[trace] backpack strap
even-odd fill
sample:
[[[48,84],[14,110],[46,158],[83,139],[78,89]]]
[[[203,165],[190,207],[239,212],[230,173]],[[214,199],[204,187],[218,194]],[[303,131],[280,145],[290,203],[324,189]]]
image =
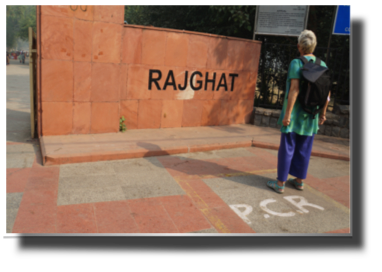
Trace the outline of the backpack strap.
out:
[[[308,64],[308,61],[305,57],[301,56],[299,58],[295,58],[301,60],[304,66],[307,62]],[[289,99],[289,91],[288,94],[287,99]],[[289,74],[289,70],[288,68],[288,72]]]
[[[320,112],[322,108],[319,107],[319,108],[313,111],[312,114],[312,119],[314,119],[316,115]]]
[[[297,59],[299,59],[303,62],[304,66],[307,62],[308,64],[308,61],[305,57],[301,56]]]
[[[305,57],[301,56],[297,59],[299,59],[303,62],[304,66],[307,62],[308,64],[308,61]],[[315,64],[321,65],[321,59],[317,57],[316,56]],[[312,61],[311,59],[310,61]]]
[[[321,65],[321,59],[317,57],[316,58],[315,64],[319,65],[320,67]]]

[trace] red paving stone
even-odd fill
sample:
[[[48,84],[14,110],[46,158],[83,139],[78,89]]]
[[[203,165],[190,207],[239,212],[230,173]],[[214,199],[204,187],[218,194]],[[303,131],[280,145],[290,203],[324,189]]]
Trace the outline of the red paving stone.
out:
[[[25,191],[14,226],[13,232],[22,233],[135,233],[184,233],[213,228],[222,233],[255,233],[252,229],[232,211],[226,203],[207,185],[202,180],[203,175],[220,175],[224,174],[274,168],[278,158],[265,150],[261,150],[256,157],[227,158],[207,160],[184,160],[174,157],[164,157],[158,158],[164,166],[174,177],[188,195],[183,195],[110,202],[90,203],[74,205],[57,206],[57,196],[59,172],[59,167],[43,167],[35,160],[33,168],[17,169],[7,169],[8,183],[25,176],[28,182],[24,182],[24,189],[13,189],[18,186],[8,186],[7,190]],[[349,176],[321,179],[308,175],[306,183],[315,189],[327,195],[339,203],[349,207]],[[328,233],[349,233],[349,229],[332,231]],[[20,182],[19,188],[23,188]]]
[[[137,233],[139,230],[134,218],[131,214],[129,206],[127,201],[115,201],[113,202],[106,202],[94,203],[96,221],[99,233]]]
[[[244,161],[244,158],[238,157],[234,157],[236,158],[220,158],[208,160],[205,161],[217,164],[222,167],[227,168],[229,167],[230,168],[240,171],[241,165]]]
[[[20,233],[53,233],[57,232],[56,227],[57,194],[58,191],[59,167],[43,167],[36,162],[42,159],[37,156],[31,169],[30,167],[28,177],[24,175],[25,181],[24,193],[19,208],[13,228],[13,232]]]
[[[183,180],[184,179],[177,178],[178,183],[187,194],[194,202],[198,209],[206,209],[210,208],[224,206],[228,206],[218,195],[214,193],[212,189],[207,185],[197,176],[193,176]]]
[[[169,215],[175,224],[180,233],[192,232],[201,230],[205,229],[209,229],[212,227],[211,225],[200,211],[196,207],[190,198],[190,197],[182,195],[177,196],[173,196],[161,197],[160,200],[164,206]]]
[[[187,177],[191,175],[202,175],[200,176],[209,175],[215,175],[225,173],[235,173],[240,171],[231,168],[225,165],[220,164],[215,160],[203,160],[205,161],[192,159],[183,160],[179,158],[158,158],[158,159],[173,177]]]
[[[13,228],[13,233],[52,233],[56,232],[55,224],[56,214],[57,191],[32,190],[34,191],[24,192],[20,205]]]
[[[342,155],[330,153],[326,152],[316,151],[313,150],[311,153],[312,156],[315,156],[324,158],[335,159],[339,160],[350,161],[350,157],[347,155]]]
[[[94,212],[94,205],[90,203],[84,204],[71,205],[59,206],[57,208],[57,233],[97,233],[96,222]]]
[[[350,228],[345,228],[343,229],[335,230],[327,232],[325,233],[350,233]]]
[[[254,233],[252,229],[230,209],[228,205],[207,185],[203,182],[202,177],[274,168],[277,166],[277,157],[265,150],[254,151],[249,148],[247,149],[257,155],[253,157],[226,158],[206,160],[182,159],[174,157],[162,157],[158,159],[188,195],[182,195],[110,202],[90,203],[74,205],[57,206],[57,196],[59,173],[59,167],[42,167],[37,156],[32,168],[18,169],[7,169],[7,185],[7,192],[25,191],[12,232],[25,233],[130,233],[184,233],[213,228],[222,233]],[[308,174],[307,184],[349,208],[350,176],[323,179],[319,179]],[[349,233],[349,229],[332,231],[328,233]]]
[[[56,206],[57,204],[57,190],[30,190],[32,191],[28,191],[24,192],[23,197],[21,201],[19,210],[25,207],[32,206]]]
[[[315,188],[319,187],[322,183],[321,180],[315,177],[308,173],[306,178],[304,182],[310,186],[314,188]]]
[[[129,200],[128,203],[132,214],[139,228],[139,232],[144,233],[175,233],[179,232],[174,223],[163,206],[158,198],[152,198],[150,199],[145,199]]]
[[[210,144],[196,145],[191,145],[190,147],[190,151],[188,152],[202,152],[215,150],[228,149],[244,147],[250,147],[251,145],[251,141],[244,141],[240,142],[232,143],[214,144]]]
[[[190,160],[190,163],[188,164],[178,158],[159,158],[161,162],[171,175],[175,175],[177,181],[182,188],[192,200],[197,208],[200,210],[209,221],[212,226],[219,232],[224,233],[254,233],[254,231],[232,211],[224,201],[207,185],[199,178],[194,175],[216,175],[226,171],[231,172],[240,172],[229,168],[224,165],[229,165],[233,168],[244,170],[250,169],[241,167],[242,158],[228,158],[208,161],[194,160]],[[183,173],[183,175],[179,175],[179,173]],[[190,172],[190,176],[186,174]],[[207,227],[203,227],[203,229],[207,229]],[[171,168],[177,168],[175,170]]]
[[[251,147],[245,149],[256,155],[256,157],[258,160],[265,161],[272,165],[272,168],[277,167],[277,155],[274,155],[265,149],[258,148],[254,149],[255,148]],[[253,158],[247,158],[250,160]]]
[[[59,167],[33,167],[31,171],[30,172],[30,176],[25,188],[25,191],[36,190],[57,190],[58,188],[59,176]]]
[[[325,194],[334,200],[340,203],[349,208],[350,208],[350,197],[348,193],[341,192],[337,191],[327,191]]]
[[[216,227],[217,231],[221,232],[238,233],[255,233],[244,221],[237,216],[235,212],[230,209],[227,205],[223,205],[225,206],[216,207],[209,210],[210,215],[216,216],[216,218],[219,218],[221,222],[224,226],[224,228],[222,227],[223,228]]]
[[[6,189],[6,193],[24,192],[26,184],[27,184],[31,169],[32,168],[8,168],[7,170]]]
[[[319,179],[309,174],[308,174],[307,178],[305,182],[314,189],[326,195],[339,203],[340,203],[349,208],[350,208],[350,177],[348,176],[339,177],[323,179]]]
[[[312,175],[308,174],[306,179],[305,182],[307,184],[313,188],[323,193],[327,193],[333,191],[337,191],[337,189],[333,186],[321,179],[315,178]]]
[[[18,212],[16,218],[13,228],[12,233],[56,233],[56,213],[57,207],[53,206],[45,205],[23,205],[21,204]],[[23,202],[25,195],[29,193],[24,193]]]
[[[337,189],[344,192],[348,194],[350,194],[350,176],[344,176],[340,177],[337,177],[325,179],[325,182],[331,185]]]
[[[230,170],[232,170],[229,172],[244,172],[258,170],[268,169],[275,168],[275,165],[261,158],[257,157],[240,157],[236,158],[228,158],[218,159],[217,164],[224,166]]]
[[[182,168],[184,167],[182,166],[181,165],[185,163],[184,161],[178,158],[174,157],[160,157],[158,159],[170,174],[171,176],[176,177],[182,177],[180,176],[187,177],[189,173],[185,173]]]
[[[177,166],[177,170],[178,169],[184,173],[190,175],[211,175],[221,173],[224,168],[224,166],[219,165],[215,163],[207,162],[209,161],[193,160],[187,160],[182,162],[184,162],[184,164],[180,164]]]

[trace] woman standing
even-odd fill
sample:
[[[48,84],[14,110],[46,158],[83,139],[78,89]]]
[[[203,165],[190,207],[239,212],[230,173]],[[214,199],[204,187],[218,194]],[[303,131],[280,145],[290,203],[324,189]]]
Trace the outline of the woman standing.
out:
[[[20,62],[24,64],[25,62],[25,52],[21,51],[20,58]]]
[[[268,181],[267,186],[279,193],[284,193],[285,185],[289,174],[297,178],[288,180],[296,189],[303,190],[304,186],[303,180],[306,179],[307,173],[313,142],[314,136],[319,129],[318,125],[324,123],[326,119],[326,111],[330,98],[330,92],[327,101],[321,112],[312,119],[310,114],[303,110],[297,98],[299,91],[301,72],[303,65],[302,61],[298,59],[294,59],[290,64],[287,77],[286,92],[282,109],[278,123],[281,127],[281,137],[279,150],[278,152],[277,181]],[[311,60],[315,61],[316,57],[313,55],[317,42],[315,34],[309,30],[304,30],[298,38],[298,42],[297,46],[301,56],[305,57],[308,61]],[[326,67],[326,65],[322,60],[320,65]]]

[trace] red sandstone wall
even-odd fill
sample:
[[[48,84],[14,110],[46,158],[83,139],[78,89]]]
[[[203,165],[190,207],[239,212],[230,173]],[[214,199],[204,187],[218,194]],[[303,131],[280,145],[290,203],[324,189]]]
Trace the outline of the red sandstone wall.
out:
[[[42,131],[43,135],[51,135],[118,132],[119,128],[119,118],[124,115],[128,129],[204,126],[211,126],[248,123],[253,109],[254,95],[260,52],[261,43],[254,41],[237,39],[207,34],[156,28],[123,25],[124,6],[79,6],[74,12],[75,6],[41,6],[41,63]],[[158,90],[154,81],[149,91],[149,70],[161,70],[162,78],[157,82],[161,90]],[[214,91],[212,81],[205,85],[205,76],[208,71],[210,81],[216,72]],[[180,90],[177,84],[184,85],[186,70],[188,74],[188,82],[185,90]],[[194,90],[191,86],[198,86],[200,80],[203,84],[201,90]],[[190,75],[198,70],[201,74],[195,75],[191,85]],[[232,77],[228,74],[236,74],[232,91]],[[227,86],[227,91],[224,90],[224,82]],[[220,78],[224,72],[225,80]],[[173,74],[168,77],[170,69]],[[167,89],[163,89],[167,81]]]

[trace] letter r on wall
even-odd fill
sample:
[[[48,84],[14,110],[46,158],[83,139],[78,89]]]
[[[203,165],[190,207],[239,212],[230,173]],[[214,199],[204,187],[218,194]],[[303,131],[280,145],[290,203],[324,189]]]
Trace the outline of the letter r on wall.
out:
[[[154,70],[150,69],[149,72],[149,78],[148,89],[151,90],[152,84],[154,82],[158,90],[161,90],[160,85],[159,87],[158,81],[161,79],[162,75],[161,71],[159,70]],[[158,77],[157,78],[153,78],[153,74],[156,73],[158,74]]]

